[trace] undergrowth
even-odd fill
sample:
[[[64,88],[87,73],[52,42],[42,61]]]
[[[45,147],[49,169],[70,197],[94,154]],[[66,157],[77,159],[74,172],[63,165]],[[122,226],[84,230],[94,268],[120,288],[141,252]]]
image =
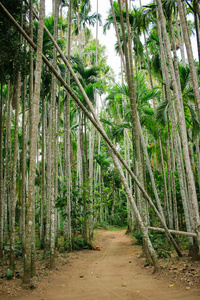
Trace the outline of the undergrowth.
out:
[[[165,235],[164,235],[161,233],[150,233],[149,236],[151,240],[153,246],[156,251],[158,259],[159,258],[164,258],[171,257],[171,253],[170,255],[171,250],[171,246]],[[133,233],[132,234],[135,239],[136,239],[136,243],[139,245],[143,245],[143,237],[141,232],[135,232]]]

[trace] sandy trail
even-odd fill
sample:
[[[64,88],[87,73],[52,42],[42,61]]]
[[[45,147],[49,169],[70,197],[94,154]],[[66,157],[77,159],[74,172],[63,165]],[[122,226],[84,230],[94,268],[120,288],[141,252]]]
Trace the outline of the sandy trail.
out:
[[[28,291],[24,292],[23,296],[19,296],[12,298],[2,298],[0,293],[0,299],[33,300],[79,300],[77,299],[86,300],[114,300],[129,300],[152,299],[161,300],[182,299],[195,300],[200,299],[200,293],[181,289],[175,286],[171,288],[168,287],[170,283],[158,276],[149,273],[146,269],[142,269],[138,263],[137,252],[137,247],[131,245],[130,238],[126,235],[124,230],[120,231],[102,231],[97,234],[97,242],[101,247],[101,251],[96,251],[86,250],[70,254],[69,263],[63,267],[58,271],[53,272],[48,278],[44,278],[41,283],[42,287],[32,291]]]

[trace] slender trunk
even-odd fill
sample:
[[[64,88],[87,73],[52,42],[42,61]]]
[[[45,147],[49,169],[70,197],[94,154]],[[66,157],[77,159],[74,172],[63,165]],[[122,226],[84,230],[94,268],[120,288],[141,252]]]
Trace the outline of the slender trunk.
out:
[[[55,268],[55,178],[57,178],[55,170],[55,159],[56,151],[55,153],[56,133],[56,97],[57,89],[56,78],[54,74],[52,74],[51,91],[51,121],[52,121],[50,125],[51,135],[51,194],[50,198],[51,206],[50,227],[50,268],[53,269]],[[58,38],[58,24],[59,6],[59,2],[58,0],[54,0],[53,3],[54,28],[54,38],[56,42]],[[53,49],[53,65],[55,69],[57,65],[57,51],[55,47]]]
[[[5,244],[7,244],[8,234],[8,226],[7,221],[8,223],[7,217],[8,205],[8,201],[10,194],[10,189],[11,173],[11,169],[10,171],[11,165],[11,135],[10,131],[11,127],[11,106],[10,87],[10,82],[9,80],[7,87],[7,96],[6,100],[7,104],[7,111],[6,130],[6,162],[4,178],[4,240]]]
[[[181,55],[181,61],[184,67],[186,67],[185,52],[184,47],[184,43],[183,39],[182,32],[178,19],[178,14],[176,11],[175,21],[175,25],[177,33],[177,35],[179,43]]]
[[[88,221],[87,215],[88,205],[88,198],[89,194],[87,190],[88,180],[88,163],[87,146],[87,125],[86,121],[87,121],[85,114],[84,117],[84,139],[85,145],[84,149],[83,158],[85,157],[84,166],[84,178],[83,183],[84,181],[84,238],[87,242],[88,235],[87,233]]]
[[[173,212],[172,201],[171,184],[171,173],[170,162],[172,161],[170,161],[169,140],[167,140],[167,165],[168,181],[168,191],[169,189],[168,196],[169,200],[168,205],[168,218],[169,226],[167,226],[171,229],[173,229]],[[169,138],[169,135],[168,136]]]
[[[1,82],[0,104],[0,258],[3,258],[3,229],[4,225],[3,220],[4,220],[3,215],[4,217],[3,211],[4,213],[4,208],[3,189],[3,87]]]
[[[159,138],[160,153],[161,157],[161,163],[163,176],[164,190],[164,204],[165,220],[169,219],[168,218],[168,214],[169,216],[167,209],[168,198],[167,189],[167,183],[165,174],[164,161],[162,147],[162,145],[160,137]]]
[[[50,215],[51,205],[50,198],[51,192],[50,194],[51,188],[51,138],[52,140],[50,125],[52,121],[51,122],[52,115],[51,110],[51,106],[49,105],[48,104],[49,123],[48,129],[47,148],[46,154],[47,156],[46,160],[47,162],[47,185],[46,204],[46,222],[45,241],[45,250],[48,251],[50,250]]]
[[[70,95],[71,94],[67,93],[66,114],[66,168],[67,188],[67,205],[66,209],[68,218],[67,223],[67,238],[69,245],[69,251],[72,251],[72,244],[71,223],[71,201],[70,197],[71,187],[71,169],[70,148]],[[68,39],[67,37],[68,42],[67,51],[68,59],[70,58],[71,52],[71,27],[72,7],[72,0],[70,0],[69,4],[68,15]],[[67,83],[70,87],[70,73],[68,70],[67,77]]]
[[[42,173],[41,192],[41,203],[40,222],[40,246],[42,249],[44,242],[44,222],[43,218],[44,212],[45,194],[45,137],[46,133],[45,126],[46,110],[46,106],[45,99],[43,99],[42,104]]]
[[[17,163],[18,153],[17,155],[18,149],[18,123],[19,107],[19,103],[21,84],[21,77],[19,72],[18,71],[17,78],[17,87],[15,103],[15,124],[14,145],[13,155],[12,174],[11,194],[10,209],[10,268],[12,268],[14,264],[15,252],[14,253],[15,241],[15,217],[16,197],[16,183],[17,167]]]
[[[90,210],[89,219],[89,241],[90,239],[90,242],[93,237],[93,165],[94,147],[94,138],[95,133],[93,125],[91,125],[91,128],[89,134],[89,170],[90,188],[90,195],[89,212]]]
[[[22,108],[22,207],[21,211],[22,213],[22,255],[24,258],[25,250],[25,210],[26,198],[25,200],[26,194],[25,186],[26,184],[25,179],[26,173],[25,175],[26,169],[26,135],[25,116],[25,106],[26,88],[26,77],[24,78],[23,87]]]
[[[126,18],[127,26],[128,42],[128,46],[127,43],[125,32],[125,28],[122,11],[120,0],[118,0],[119,9],[120,17],[120,21],[122,32],[124,47],[125,54],[126,68],[127,79],[129,90],[129,98],[131,109],[132,120],[134,131],[133,130],[134,135],[135,151],[136,168],[138,171],[138,175],[139,181],[143,184],[142,168],[141,163],[140,145],[139,134],[137,109],[136,100],[134,81],[133,68],[133,62],[132,49],[130,33],[130,25],[129,21],[128,4],[126,0]],[[143,211],[143,217],[145,218],[144,204],[144,200],[142,199],[140,194],[140,190],[138,188],[137,193],[137,198],[139,207],[141,207],[141,211]]]
[[[37,51],[36,62],[36,73],[35,82],[34,95],[31,112],[32,116],[31,121],[31,125],[30,156],[29,176],[28,193],[27,213],[26,234],[26,238],[25,257],[24,272],[24,276],[23,280],[25,284],[29,284],[31,276],[31,249],[32,241],[33,219],[33,213],[35,197],[35,178],[36,164],[37,142],[38,133],[39,111],[40,89],[41,74],[42,62],[42,56],[43,34],[44,23],[45,11],[45,0],[40,0],[40,19],[38,27]]]

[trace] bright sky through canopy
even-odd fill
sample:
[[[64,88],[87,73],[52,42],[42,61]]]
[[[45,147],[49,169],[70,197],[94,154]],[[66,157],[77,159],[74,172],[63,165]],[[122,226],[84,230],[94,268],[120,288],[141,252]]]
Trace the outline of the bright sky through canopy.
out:
[[[121,80],[118,76],[121,70],[120,69],[120,59],[119,55],[116,54],[115,47],[116,40],[115,31],[113,26],[111,26],[110,30],[107,31],[106,35],[103,34],[103,27],[99,26],[98,34],[98,38],[101,44],[106,46],[107,63],[114,71],[117,77],[117,80]],[[110,1],[108,0],[98,0],[98,5],[99,13],[100,15],[101,13],[103,25],[104,24],[108,14],[108,12],[110,8]],[[194,58],[197,59],[197,52],[196,39],[193,35],[192,38],[191,36],[192,42]],[[50,14],[52,11],[52,0],[46,0],[46,15]],[[97,12],[97,0],[92,0],[91,3],[92,9],[91,13]],[[132,0],[131,2],[133,6],[139,7],[140,3],[140,1],[138,0]],[[142,5],[146,5],[152,2],[152,0],[141,0]],[[92,33],[95,39],[96,35],[96,25],[93,27],[91,27]],[[180,49],[178,52],[178,56],[180,54],[179,53]],[[193,17],[192,20],[193,22]]]

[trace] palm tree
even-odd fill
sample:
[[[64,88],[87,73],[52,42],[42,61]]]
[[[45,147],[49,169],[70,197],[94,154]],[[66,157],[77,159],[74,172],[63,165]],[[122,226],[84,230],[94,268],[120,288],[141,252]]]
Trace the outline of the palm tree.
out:
[[[94,13],[91,15],[90,13],[91,9],[91,5],[89,0],[75,0],[77,1],[73,1],[73,9],[75,13],[74,18],[73,16],[72,20],[75,26],[74,33],[74,34],[78,35],[78,40],[79,53],[79,57],[81,57],[81,53],[82,51],[81,46],[82,40],[81,42],[81,38],[82,32],[84,35],[84,40],[83,42],[86,46],[87,41],[90,36],[90,32],[88,28],[87,29],[87,25],[94,26],[97,20],[99,21],[101,26],[101,16],[98,14]]]

